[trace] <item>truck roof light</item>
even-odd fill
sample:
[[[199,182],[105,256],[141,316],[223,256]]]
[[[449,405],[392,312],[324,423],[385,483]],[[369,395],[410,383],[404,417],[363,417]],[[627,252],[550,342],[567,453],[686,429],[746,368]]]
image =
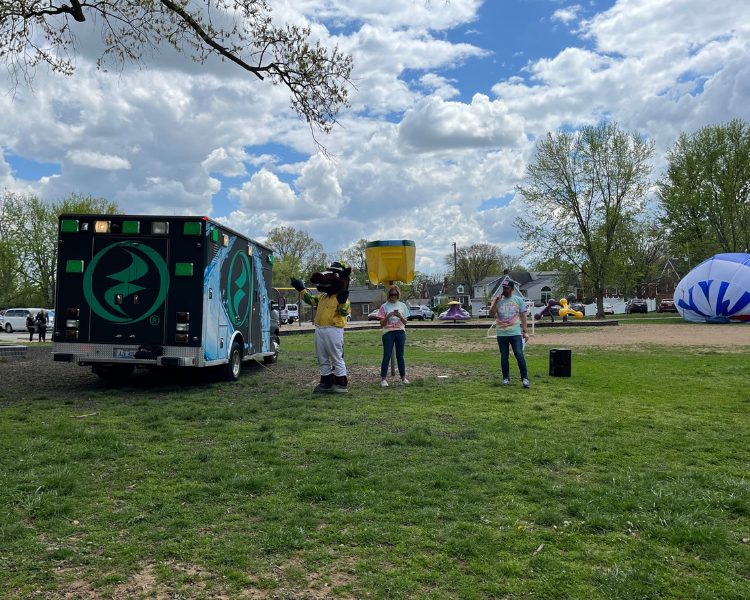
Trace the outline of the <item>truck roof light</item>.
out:
[[[140,231],[140,225],[139,221],[133,221],[127,220],[122,222],[122,234],[138,234]]]
[[[78,232],[79,228],[79,224],[78,220],[72,219],[63,219],[60,223],[60,231],[63,233],[74,233]]]
[[[96,233],[109,233],[111,224],[110,221],[101,221],[97,220],[99,221],[95,221],[95,225],[94,229]]]
[[[164,221],[155,221],[151,223],[151,233],[158,235],[166,235],[169,231],[169,223]]]
[[[188,221],[183,224],[183,234],[187,236],[199,236],[202,231],[202,222]]]

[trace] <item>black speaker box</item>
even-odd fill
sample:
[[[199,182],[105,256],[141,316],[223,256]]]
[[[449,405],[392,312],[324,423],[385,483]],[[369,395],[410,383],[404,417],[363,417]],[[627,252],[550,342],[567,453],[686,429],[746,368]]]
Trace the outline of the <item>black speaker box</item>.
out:
[[[551,349],[549,356],[549,376],[566,377],[571,377],[572,352],[571,349]]]

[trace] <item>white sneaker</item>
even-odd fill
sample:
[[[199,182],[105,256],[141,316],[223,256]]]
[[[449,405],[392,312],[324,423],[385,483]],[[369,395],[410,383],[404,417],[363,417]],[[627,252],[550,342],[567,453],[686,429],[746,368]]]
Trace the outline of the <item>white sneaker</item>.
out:
[[[528,379],[523,379],[522,382],[523,387],[526,388],[530,388],[530,384],[531,385]]]
[[[502,380],[502,385],[505,386],[509,386],[510,384],[510,380],[506,378]]]
[[[407,385],[411,384],[410,383],[410,381],[406,378],[405,377],[401,379],[402,384]]]
[[[388,387],[389,385],[386,379],[382,379],[380,385],[383,388]]]

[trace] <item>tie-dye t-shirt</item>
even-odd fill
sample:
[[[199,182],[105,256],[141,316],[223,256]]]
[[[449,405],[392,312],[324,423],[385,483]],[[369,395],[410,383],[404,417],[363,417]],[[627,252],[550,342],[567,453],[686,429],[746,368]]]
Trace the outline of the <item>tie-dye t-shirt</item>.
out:
[[[510,336],[521,335],[521,316],[525,308],[524,302],[518,295],[514,295],[508,298],[502,296],[497,304],[497,312],[495,320],[496,326],[497,336]]]
[[[399,310],[400,314],[406,319],[410,316],[409,308],[402,302],[399,301],[394,303],[388,302],[384,303],[380,308],[378,314],[381,319],[394,310]],[[404,323],[396,316],[389,317],[389,318],[384,327],[384,331],[402,330],[406,329]]]

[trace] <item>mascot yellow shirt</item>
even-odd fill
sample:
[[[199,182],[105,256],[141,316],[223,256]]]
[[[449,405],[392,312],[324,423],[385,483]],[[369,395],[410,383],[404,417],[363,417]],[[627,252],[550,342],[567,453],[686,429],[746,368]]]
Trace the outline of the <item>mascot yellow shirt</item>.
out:
[[[346,318],[350,313],[350,303],[348,299],[344,304],[339,304],[336,295],[321,294],[316,296],[312,295],[308,291],[300,292],[301,299],[317,309],[315,320],[315,325],[320,327],[329,326],[338,327],[343,329],[346,325]]]

